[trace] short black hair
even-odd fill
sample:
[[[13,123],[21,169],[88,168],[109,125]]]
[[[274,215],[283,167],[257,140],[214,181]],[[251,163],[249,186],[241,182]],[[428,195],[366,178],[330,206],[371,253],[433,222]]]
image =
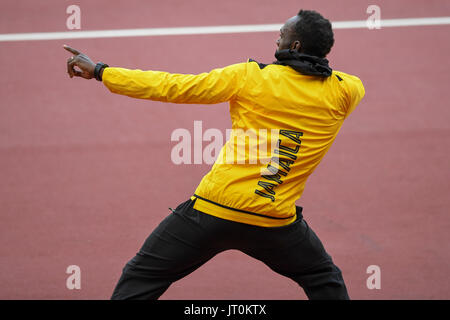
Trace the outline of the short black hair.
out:
[[[324,18],[320,13],[312,10],[300,10],[297,16],[300,18],[294,27],[297,35],[301,44],[301,52],[307,54],[316,56],[323,58],[329,53],[334,43],[334,36],[331,24],[329,20]]]

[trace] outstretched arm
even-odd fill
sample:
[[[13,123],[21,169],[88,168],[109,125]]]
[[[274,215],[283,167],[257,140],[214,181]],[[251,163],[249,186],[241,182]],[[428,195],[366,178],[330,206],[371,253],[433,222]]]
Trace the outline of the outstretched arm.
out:
[[[215,69],[208,73],[202,73],[197,75],[185,74],[172,74],[167,72],[155,71],[130,70],[122,68],[112,68],[108,67],[100,70],[99,76],[103,83],[111,92],[129,96],[134,98],[147,99],[166,102],[184,103],[212,104],[231,100],[237,97],[245,82],[247,67],[246,63],[232,65],[224,68]],[[81,77],[86,79],[90,79],[94,78],[94,72],[96,64],[84,54],[75,49],[65,46],[64,48],[75,55],[67,60],[68,73],[70,77]],[[76,66],[81,70],[75,70]]]

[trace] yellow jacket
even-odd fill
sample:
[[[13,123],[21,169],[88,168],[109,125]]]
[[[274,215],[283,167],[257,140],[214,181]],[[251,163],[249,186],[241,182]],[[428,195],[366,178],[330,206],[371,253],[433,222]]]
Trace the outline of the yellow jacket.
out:
[[[354,109],[366,93],[359,77],[336,71],[328,78],[303,75],[288,66],[271,64],[264,66],[250,60],[245,63],[240,63],[197,75],[174,74],[156,71],[129,70],[121,68],[106,68],[103,73],[103,83],[111,92],[137,98],[176,103],[211,104],[229,101],[232,124],[232,132],[230,138],[223,147],[211,171],[204,176],[192,197],[195,201],[194,208],[208,214],[233,221],[266,227],[285,226],[296,219],[295,201],[301,197],[308,177],[314,170],[328,150],[338,133],[344,120]]]

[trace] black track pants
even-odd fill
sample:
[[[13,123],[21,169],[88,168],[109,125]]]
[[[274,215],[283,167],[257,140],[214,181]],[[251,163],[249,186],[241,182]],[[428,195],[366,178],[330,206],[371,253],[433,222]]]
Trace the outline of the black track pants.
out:
[[[146,240],[137,255],[127,263],[113,293],[111,299],[158,299],[169,287],[172,283],[188,275],[219,253],[226,250],[235,249],[263,262],[274,271],[295,281],[302,287],[309,299],[349,299],[341,272],[327,253],[318,237],[302,218],[302,207],[297,207],[297,220],[289,225],[282,227],[260,227],[224,220],[193,209],[194,201],[188,200],[180,205],[162,221]]]

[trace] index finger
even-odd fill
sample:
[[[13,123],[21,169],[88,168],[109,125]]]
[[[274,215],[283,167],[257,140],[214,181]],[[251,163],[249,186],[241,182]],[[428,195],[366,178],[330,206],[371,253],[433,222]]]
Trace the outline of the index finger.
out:
[[[65,45],[62,47],[68,51],[76,55],[80,54],[80,52],[79,51],[75,49],[70,47],[70,46]]]

